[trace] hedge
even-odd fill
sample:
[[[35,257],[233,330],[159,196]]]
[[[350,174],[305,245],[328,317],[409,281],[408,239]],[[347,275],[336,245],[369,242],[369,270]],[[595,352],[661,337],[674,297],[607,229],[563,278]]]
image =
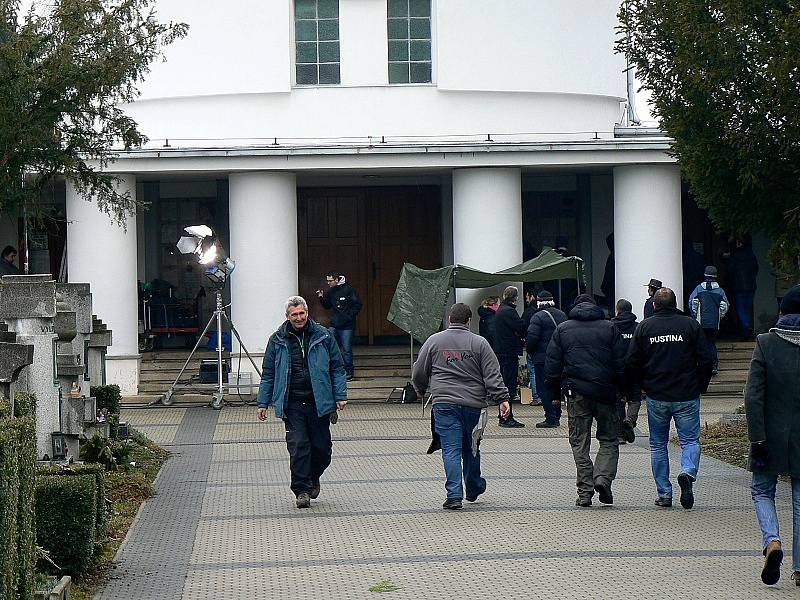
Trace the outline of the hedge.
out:
[[[19,577],[19,567],[17,546],[18,540],[17,522],[18,516],[19,484],[19,438],[15,420],[3,418],[0,422],[0,598],[8,599],[16,597]]]
[[[17,527],[18,535],[18,560],[19,570],[18,591],[19,599],[33,598],[36,562],[35,513],[36,463],[37,458],[36,409],[37,398],[34,394],[19,392],[15,396],[16,423],[20,437],[20,453],[19,474],[20,480]]]
[[[66,573],[75,576],[84,573],[91,564],[95,549],[95,536],[97,516],[97,478],[95,474],[86,473],[67,476],[47,476],[38,478],[36,486],[36,536],[37,544],[49,552],[52,559]]]
[[[97,540],[101,540],[106,537],[109,518],[109,512],[106,501],[105,470],[103,466],[98,464],[74,464],[68,466],[73,473],[65,471],[59,467],[38,467],[37,474],[40,478],[50,476],[62,476],[66,477],[72,475],[91,475],[95,478],[96,492],[96,498],[95,535]]]
[[[120,412],[121,396],[120,386],[113,384],[112,385],[90,386],[90,395],[96,399],[98,409],[107,409],[109,414],[115,414]]]

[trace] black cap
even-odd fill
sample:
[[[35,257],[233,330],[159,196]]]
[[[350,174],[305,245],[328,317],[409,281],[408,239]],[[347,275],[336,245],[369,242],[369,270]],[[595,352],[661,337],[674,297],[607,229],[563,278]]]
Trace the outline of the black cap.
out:
[[[707,266],[704,272],[704,276],[708,278],[717,278],[718,274],[717,268],[714,266]]]
[[[546,290],[541,290],[537,295],[537,300],[540,301],[551,301],[553,300],[553,296],[550,292]]]

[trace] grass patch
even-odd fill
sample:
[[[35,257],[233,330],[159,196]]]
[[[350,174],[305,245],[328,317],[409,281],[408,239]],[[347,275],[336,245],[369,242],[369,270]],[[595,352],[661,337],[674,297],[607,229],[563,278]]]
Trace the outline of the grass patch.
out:
[[[135,433],[132,437],[134,445],[129,460],[134,466],[129,465],[126,470],[106,472],[106,494],[112,505],[112,515],[109,521],[107,538],[103,541],[92,566],[87,573],[74,582],[70,594],[71,600],[91,600],[98,588],[106,581],[113,566],[113,559],[124,539],[142,502],[154,495],[154,489],[152,483],[168,456],[167,452],[141,434]]]
[[[392,582],[388,580],[384,580],[373,585],[369,587],[369,591],[372,592],[382,593],[385,592],[392,592],[401,589],[400,587],[396,585]]]
[[[701,444],[703,453],[738,467],[746,469],[750,445],[747,435],[747,423],[718,423],[712,425],[706,424],[701,430]]]

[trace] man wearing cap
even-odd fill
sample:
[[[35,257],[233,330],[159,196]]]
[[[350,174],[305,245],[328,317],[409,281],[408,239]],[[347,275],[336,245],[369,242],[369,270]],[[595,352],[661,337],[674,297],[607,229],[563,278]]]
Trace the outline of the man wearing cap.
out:
[[[648,284],[646,284],[649,298],[645,302],[643,312],[643,318],[645,319],[652,316],[655,312],[653,301],[654,295],[658,289],[662,288],[663,285],[661,281],[653,278],[651,278]]]
[[[545,378],[544,369],[548,345],[558,325],[567,320],[567,315],[556,307],[551,292],[544,290],[538,293],[537,303],[539,310],[531,317],[527,332],[527,353],[535,374],[535,384],[545,412],[545,420],[536,424],[536,428],[554,428],[560,426],[561,408],[560,402],[555,403],[545,384]]]
[[[692,317],[699,323],[708,342],[713,361],[712,375],[718,374],[718,357],[716,341],[721,321],[727,312],[729,305],[725,291],[720,287],[717,281],[717,269],[713,266],[706,266],[704,274],[705,280],[696,287],[689,296],[689,307]]]

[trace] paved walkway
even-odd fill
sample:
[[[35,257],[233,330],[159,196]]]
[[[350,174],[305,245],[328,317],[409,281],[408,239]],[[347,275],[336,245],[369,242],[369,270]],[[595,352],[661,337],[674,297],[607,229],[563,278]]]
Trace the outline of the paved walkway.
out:
[[[798,596],[787,572],[777,588],[769,589],[760,583],[759,535],[751,505],[746,472],[703,457],[694,510],[656,508],[645,439],[623,448],[613,507],[575,508],[574,466],[564,427],[557,430],[535,430],[542,409],[522,406],[514,412],[529,426],[521,430],[502,430],[492,421],[482,448],[484,471],[489,483],[488,493],[459,512],[442,511],[444,484],[440,453],[425,456],[429,435],[429,416],[422,417],[419,406],[350,405],[335,430],[334,462],[323,478],[322,494],[309,510],[297,510],[288,487],[288,463],[281,422],[258,423],[254,407],[138,409],[125,411],[124,418],[173,453],[156,482],[157,496],[145,504],[121,550],[119,566],[99,598],[113,600],[289,598],[374,598],[368,587],[386,579],[400,587],[389,598],[553,598],[674,599],[701,598],[750,599]],[[703,404],[703,419],[713,423],[735,403],[711,399]],[[786,532],[791,532],[786,486],[781,485],[781,518]]]

